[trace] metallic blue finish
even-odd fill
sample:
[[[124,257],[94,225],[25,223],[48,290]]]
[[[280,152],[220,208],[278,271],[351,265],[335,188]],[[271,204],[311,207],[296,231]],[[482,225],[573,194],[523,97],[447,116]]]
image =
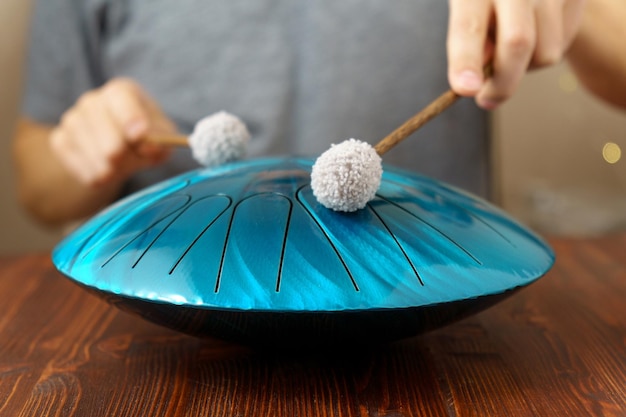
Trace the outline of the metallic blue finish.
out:
[[[278,158],[239,162],[212,169],[192,171],[125,198],[90,220],[61,242],[53,251],[53,261],[61,273],[100,295],[133,305],[131,309],[140,310],[153,303],[162,309],[189,309],[195,313],[200,311],[315,314],[350,313],[429,307],[501,295],[527,285],[542,276],[554,263],[554,253],[544,241],[491,204],[438,181],[386,166],[378,196],[364,209],[350,214],[328,210],[316,202],[309,185],[312,159]],[[176,328],[177,324],[145,314],[148,318]],[[429,327],[451,321],[450,317]]]

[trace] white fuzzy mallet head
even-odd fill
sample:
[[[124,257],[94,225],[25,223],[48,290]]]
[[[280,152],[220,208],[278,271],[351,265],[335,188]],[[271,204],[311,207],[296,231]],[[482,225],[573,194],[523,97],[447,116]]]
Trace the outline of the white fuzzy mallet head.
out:
[[[245,124],[237,117],[224,111],[220,111],[202,119],[196,124],[193,132],[189,137],[189,142],[194,159],[206,167],[212,167],[241,158],[245,154],[250,137],[250,134]]]
[[[371,145],[353,138],[336,145],[333,145],[318,158],[312,168],[311,177],[311,185],[314,195],[321,204],[330,209],[337,211],[352,212],[365,207],[368,202],[373,199],[381,183],[382,171],[382,160]]]

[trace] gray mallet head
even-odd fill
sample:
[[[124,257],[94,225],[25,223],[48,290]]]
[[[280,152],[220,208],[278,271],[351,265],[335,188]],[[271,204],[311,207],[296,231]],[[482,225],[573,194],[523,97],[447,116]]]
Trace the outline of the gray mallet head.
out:
[[[212,167],[227,162],[239,159],[245,154],[250,137],[250,134],[245,124],[237,117],[224,111],[220,111],[202,119],[196,124],[193,132],[189,137],[189,143],[194,159],[206,167]]]
[[[321,204],[330,209],[337,211],[352,212],[362,208],[374,197],[381,183],[382,171],[382,160],[373,147],[365,142],[354,139],[349,139],[337,145],[333,145],[318,158],[312,168],[311,177],[311,185],[314,195]]]

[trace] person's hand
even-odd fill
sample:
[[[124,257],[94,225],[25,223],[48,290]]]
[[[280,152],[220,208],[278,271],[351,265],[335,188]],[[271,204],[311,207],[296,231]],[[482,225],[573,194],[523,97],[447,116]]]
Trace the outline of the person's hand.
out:
[[[448,59],[448,77],[452,89],[460,95],[474,97],[478,105],[486,109],[493,109],[513,94],[527,69],[543,67],[557,63],[563,58],[578,29],[585,0],[449,0],[450,10],[447,45]],[[492,63],[493,73],[489,78],[485,79],[482,68],[488,62]]]
[[[65,168],[82,184],[91,187],[120,184],[137,171],[163,162],[169,155],[169,150],[163,147],[142,142],[142,138],[149,132],[169,133],[174,131],[174,125],[163,113],[158,106],[138,84],[128,79],[118,78],[110,81],[100,88],[83,94],[77,101],[75,105],[64,113],[58,126],[53,129],[50,136],[50,144],[53,155],[57,157]]]

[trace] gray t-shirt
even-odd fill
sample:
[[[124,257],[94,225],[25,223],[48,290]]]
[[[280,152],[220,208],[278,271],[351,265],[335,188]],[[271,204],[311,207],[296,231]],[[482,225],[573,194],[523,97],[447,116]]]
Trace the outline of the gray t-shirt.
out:
[[[248,125],[253,137],[248,157],[264,155],[292,155],[316,157],[331,145],[352,137],[374,144],[448,88],[446,73],[445,38],[447,23],[447,2],[440,0],[397,0],[392,3],[374,0],[325,0],[313,1],[279,0],[231,1],[195,0],[41,0],[35,5],[24,107],[27,116],[44,123],[55,123],[82,93],[118,76],[132,77],[152,95],[183,132],[188,133],[199,119],[221,109],[240,116]],[[487,195],[488,151],[487,115],[465,98],[382,157],[384,162],[441,179],[482,195]],[[179,150],[168,164],[139,174],[130,183],[133,190],[197,166],[187,150]]]

